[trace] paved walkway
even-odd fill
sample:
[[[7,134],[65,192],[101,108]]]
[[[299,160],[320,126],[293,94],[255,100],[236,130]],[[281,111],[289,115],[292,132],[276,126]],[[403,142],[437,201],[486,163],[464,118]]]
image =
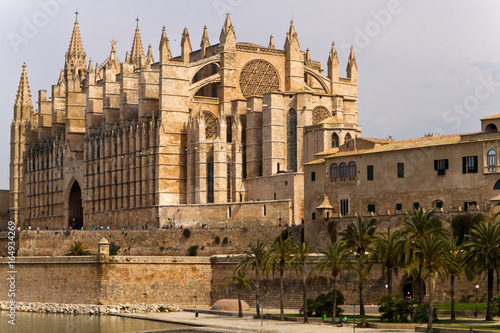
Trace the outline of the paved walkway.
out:
[[[218,329],[224,329],[233,332],[285,332],[289,333],[308,332],[320,333],[325,332],[353,332],[353,326],[341,327],[333,326],[329,324],[305,324],[301,322],[284,322],[273,320],[264,320],[261,327],[261,321],[252,318],[253,311],[246,311],[244,317],[240,318],[233,316],[200,313],[196,319],[194,312],[182,312],[159,313],[137,314],[119,314],[127,317],[162,321],[181,324],[200,326]],[[388,330],[365,328],[366,329],[356,327],[356,332],[364,333],[383,332]],[[264,313],[279,313],[278,309],[269,309]],[[414,332],[414,330],[391,330],[391,332]],[[290,310],[295,314],[298,310]]]

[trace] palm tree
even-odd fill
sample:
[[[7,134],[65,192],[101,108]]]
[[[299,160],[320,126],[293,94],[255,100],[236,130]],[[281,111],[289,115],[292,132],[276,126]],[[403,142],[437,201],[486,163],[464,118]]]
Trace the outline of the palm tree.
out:
[[[238,317],[243,317],[242,311],[241,298],[241,291],[250,288],[254,290],[255,280],[246,277],[246,272],[242,269],[239,270],[237,270],[233,276],[224,278],[223,281],[224,281],[223,288],[224,288],[230,283],[234,285],[237,289],[238,305]]]
[[[327,248],[320,251],[322,255],[313,271],[316,279],[319,274],[324,271],[329,271],[329,275],[327,275],[327,280],[329,284],[330,275],[333,281],[332,293],[333,301],[332,324],[335,324],[335,318],[337,303],[336,305],[337,292],[336,285],[337,279],[343,270],[350,270],[352,261],[352,254],[348,250],[346,244],[343,242],[338,242],[334,243],[330,241]]]
[[[425,280],[427,277],[429,280],[429,294],[428,317],[428,323],[427,332],[432,333],[433,313],[433,295],[437,276],[443,281],[444,281],[450,271],[456,271],[457,263],[451,259],[449,244],[451,236],[448,233],[445,237],[439,234],[431,234],[427,237],[415,240],[416,246],[415,252],[419,254],[421,259],[421,262],[416,261],[412,262],[406,269],[411,270],[416,268],[421,269],[421,278]]]
[[[434,210],[425,210],[422,207],[414,208],[412,213],[407,212],[407,217],[397,225],[401,226],[401,233],[405,244],[403,249],[402,256],[403,264],[407,266],[410,265],[416,261],[420,263],[419,266],[413,268],[409,273],[416,281],[417,287],[417,300],[422,301],[424,294],[424,288],[423,281],[421,278],[422,264],[419,255],[416,251],[416,241],[423,239],[433,234],[438,234],[443,235],[445,230],[442,227],[442,222],[440,217],[436,215]]]
[[[493,320],[491,309],[491,300],[493,296],[493,289],[494,271],[500,264],[500,224],[497,220],[496,222],[480,222],[472,229],[469,240],[464,245],[464,260],[465,264],[473,268],[476,274],[487,272],[488,294],[486,321]]]
[[[293,258],[293,242],[290,238],[285,239],[279,238],[279,240],[273,244],[269,250],[268,254],[268,258],[267,262],[268,270],[272,270],[273,272],[277,270],[279,271],[280,287],[280,320],[283,321],[284,319],[284,291],[283,278],[284,272],[287,266],[290,266]]]
[[[73,245],[69,248],[67,254],[66,252],[66,256],[82,256],[93,255],[93,253],[92,253],[86,249],[84,244],[83,243],[79,241],[75,241]]]
[[[306,262],[313,252],[312,246],[305,243],[296,243],[293,248],[293,260],[292,264],[298,275],[300,274],[302,278],[303,299],[304,319],[304,323],[308,323],[307,306],[307,285]]]
[[[403,247],[403,243],[401,240],[401,233],[396,231],[397,232],[392,232],[389,226],[386,233],[378,233],[374,241],[374,257],[385,265],[386,269],[386,275],[388,291],[388,294],[392,294],[392,274],[394,270],[396,270],[399,265],[399,258]]]
[[[260,309],[259,305],[260,293],[260,272],[264,270],[267,258],[268,253],[266,249],[268,242],[261,242],[259,238],[255,243],[253,241],[248,245],[249,249],[248,251],[244,251],[244,255],[242,259],[236,267],[236,271],[242,269],[246,270],[249,265],[255,272],[255,285],[256,307],[256,312],[257,316],[260,316]]]
[[[355,253],[357,259],[354,266],[354,270],[358,278],[360,310],[360,315],[365,315],[365,311],[362,294],[363,288],[363,284],[373,264],[369,257],[375,237],[376,230],[378,222],[373,218],[364,218],[358,215],[355,221],[351,220],[346,229],[341,234],[343,239],[346,243]]]
[[[454,237],[450,245],[450,259],[456,263],[457,263],[455,270],[450,271],[450,286],[451,316],[451,320],[456,320],[455,307],[455,298],[454,300],[455,292],[455,276],[458,276],[461,280],[461,274],[463,271],[462,265],[463,255],[462,246],[458,244],[459,240],[457,237]]]

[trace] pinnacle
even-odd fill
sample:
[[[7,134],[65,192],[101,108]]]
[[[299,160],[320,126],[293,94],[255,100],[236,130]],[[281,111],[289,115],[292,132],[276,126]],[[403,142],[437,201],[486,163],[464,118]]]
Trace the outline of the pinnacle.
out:
[[[270,38],[268,46],[268,48],[273,49],[275,49],[275,47],[273,35],[271,35]]]
[[[68,51],[66,55],[67,61],[70,57],[74,59],[76,58],[83,58],[85,57],[85,53],[83,51],[83,47],[79,29],[78,21],[76,19],[75,21],[69,46]],[[77,61],[73,61],[74,63]]]
[[[207,31],[207,28],[205,24],[204,28],[201,43],[200,45],[203,49],[204,45],[205,47],[210,45],[209,39]]]
[[[144,51],[140,34],[139,27],[137,26],[135,30],[135,32],[132,47],[130,53],[130,62],[136,67],[140,66],[139,65],[139,58],[144,55]]]
[[[22,68],[23,68],[18,88],[16,98],[15,105],[18,106],[23,106],[32,107],[32,101],[31,96],[28,79],[26,69],[26,65],[27,64],[23,63]]]
[[[231,32],[234,34],[235,34],[233,25],[232,24],[229,13],[227,13],[225,22],[221,31],[220,37],[220,41],[221,43],[226,40],[226,38]]]

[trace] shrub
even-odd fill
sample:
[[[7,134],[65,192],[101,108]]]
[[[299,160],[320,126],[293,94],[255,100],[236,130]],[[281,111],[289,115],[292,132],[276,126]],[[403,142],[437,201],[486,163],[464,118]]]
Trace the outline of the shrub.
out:
[[[158,309],[159,312],[167,312],[167,308],[163,306],[160,306]]]
[[[86,249],[83,243],[79,241],[75,241],[73,245],[69,248],[67,253],[65,254],[68,256],[79,256],[92,255],[94,254],[87,250]]]
[[[500,316],[500,294],[492,298],[491,303],[491,307],[492,315],[495,316]]]
[[[190,229],[187,229],[187,228],[183,230],[183,235],[186,239],[190,238],[191,234],[191,233]]]
[[[247,228],[246,226],[242,228],[243,232],[249,231],[248,230],[248,226]]]
[[[220,244],[220,240],[221,241],[219,236],[215,236],[214,240],[216,244]]]
[[[224,237],[223,242],[221,242],[225,245],[228,244],[229,241],[227,237]]]
[[[287,239],[288,237],[288,231],[289,230],[285,229],[281,232],[280,236],[276,237],[276,240],[275,238],[274,243],[279,243],[281,239],[283,241]]]
[[[196,256],[197,254],[198,249],[198,245],[194,245],[190,247],[189,246],[188,252],[189,256]]]
[[[164,246],[163,246],[159,247],[160,252],[161,251],[164,251],[165,247],[164,249]]]
[[[379,306],[379,311],[381,314],[381,320],[386,320],[389,322],[408,322],[410,317],[412,317],[414,310],[414,304],[418,303],[418,301],[412,300],[407,300],[403,299],[400,295],[394,294],[383,295],[378,304]]]
[[[412,321],[418,323],[424,323],[428,322],[428,305],[422,304],[418,304],[415,309],[415,310]],[[435,306],[433,309],[433,320],[434,322],[437,318],[437,309]]]
[[[318,295],[314,298],[308,298],[307,300],[308,312],[308,316],[312,316],[314,312],[314,316],[321,316],[325,313],[327,316],[331,315],[333,308],[333,291],[329,291],[327,294],[323,293]],[[342,293],[337,289],[336,303],[337,301],[336,308],[336,317],[341,316],[344,311],[338,306],[344,304],[344,297]],[[300,309],[301,314],[303,311],[303,309]]]
[[[68,236],[71,234],[71,230],[68,229],[65,231],[65,235]]]
[[[116,244],[115,242],[111,242],[110,245],[110,250],[109,248],[110,255],[117,255],[117,254],[121,247]]]

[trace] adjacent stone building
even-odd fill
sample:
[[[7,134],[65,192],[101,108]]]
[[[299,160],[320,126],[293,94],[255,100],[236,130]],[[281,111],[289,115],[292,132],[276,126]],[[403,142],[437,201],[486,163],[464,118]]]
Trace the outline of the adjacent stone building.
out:
[[[393,227],[404,218],[406,211],[411,211],[413,207],[434,208],[447,220],[454,215],[469,211],[487,213],[500,201],[500,167],[497,154],[500,150],[500,114],[481,120],[481,131],[476,133],[448,135],[439,136],[430,134],[420,138],[397,141],[386,139],[357,138],[337,148],[330,148],[316,155],[316,159],[304,165],[305,181],[305,192],[304,201],[306,241],[316,243],[320,234],[326,232],[328,221],[341,221],[340,217],[352,217],[356,214],[367,216],[376,216],[379,221]]]
[[[188,30],[184,29],[181,40],[181,55],[172,56],[165,28],[161,32],[158,61],[154,60],[151,44],[145,55],[138,26],[136,27],[130,52],[120,62],[112,40],[109,57],[99,64],[87,60],[79,30],[79,22],[75,21],[63,68],[49,98],[45,90],[38,92],[37,111],[33,107],[25,64],[22,72],[14,108],[14,115],[11,130],[10,197],[10,215],[19,227],[80,227],[104,226],[134,228],[205,224],[222,225],[262,225],[299,223],[303,217],[303,164],[315,158],[313,154],[346,144],[361,133],[357,121],[357,64],[352,50],[348,61],[346,78],[339,77],[339,63],[333,42],[325,75],[322,63],[312,60],[309,50],[302,51],[292,21],[283,49],[276,49],[272,35],[267,47],[236,41],[235,30],[228,15],[222,28],[218,44],[211,44],[205,27],[199,49],[193,51]]]

